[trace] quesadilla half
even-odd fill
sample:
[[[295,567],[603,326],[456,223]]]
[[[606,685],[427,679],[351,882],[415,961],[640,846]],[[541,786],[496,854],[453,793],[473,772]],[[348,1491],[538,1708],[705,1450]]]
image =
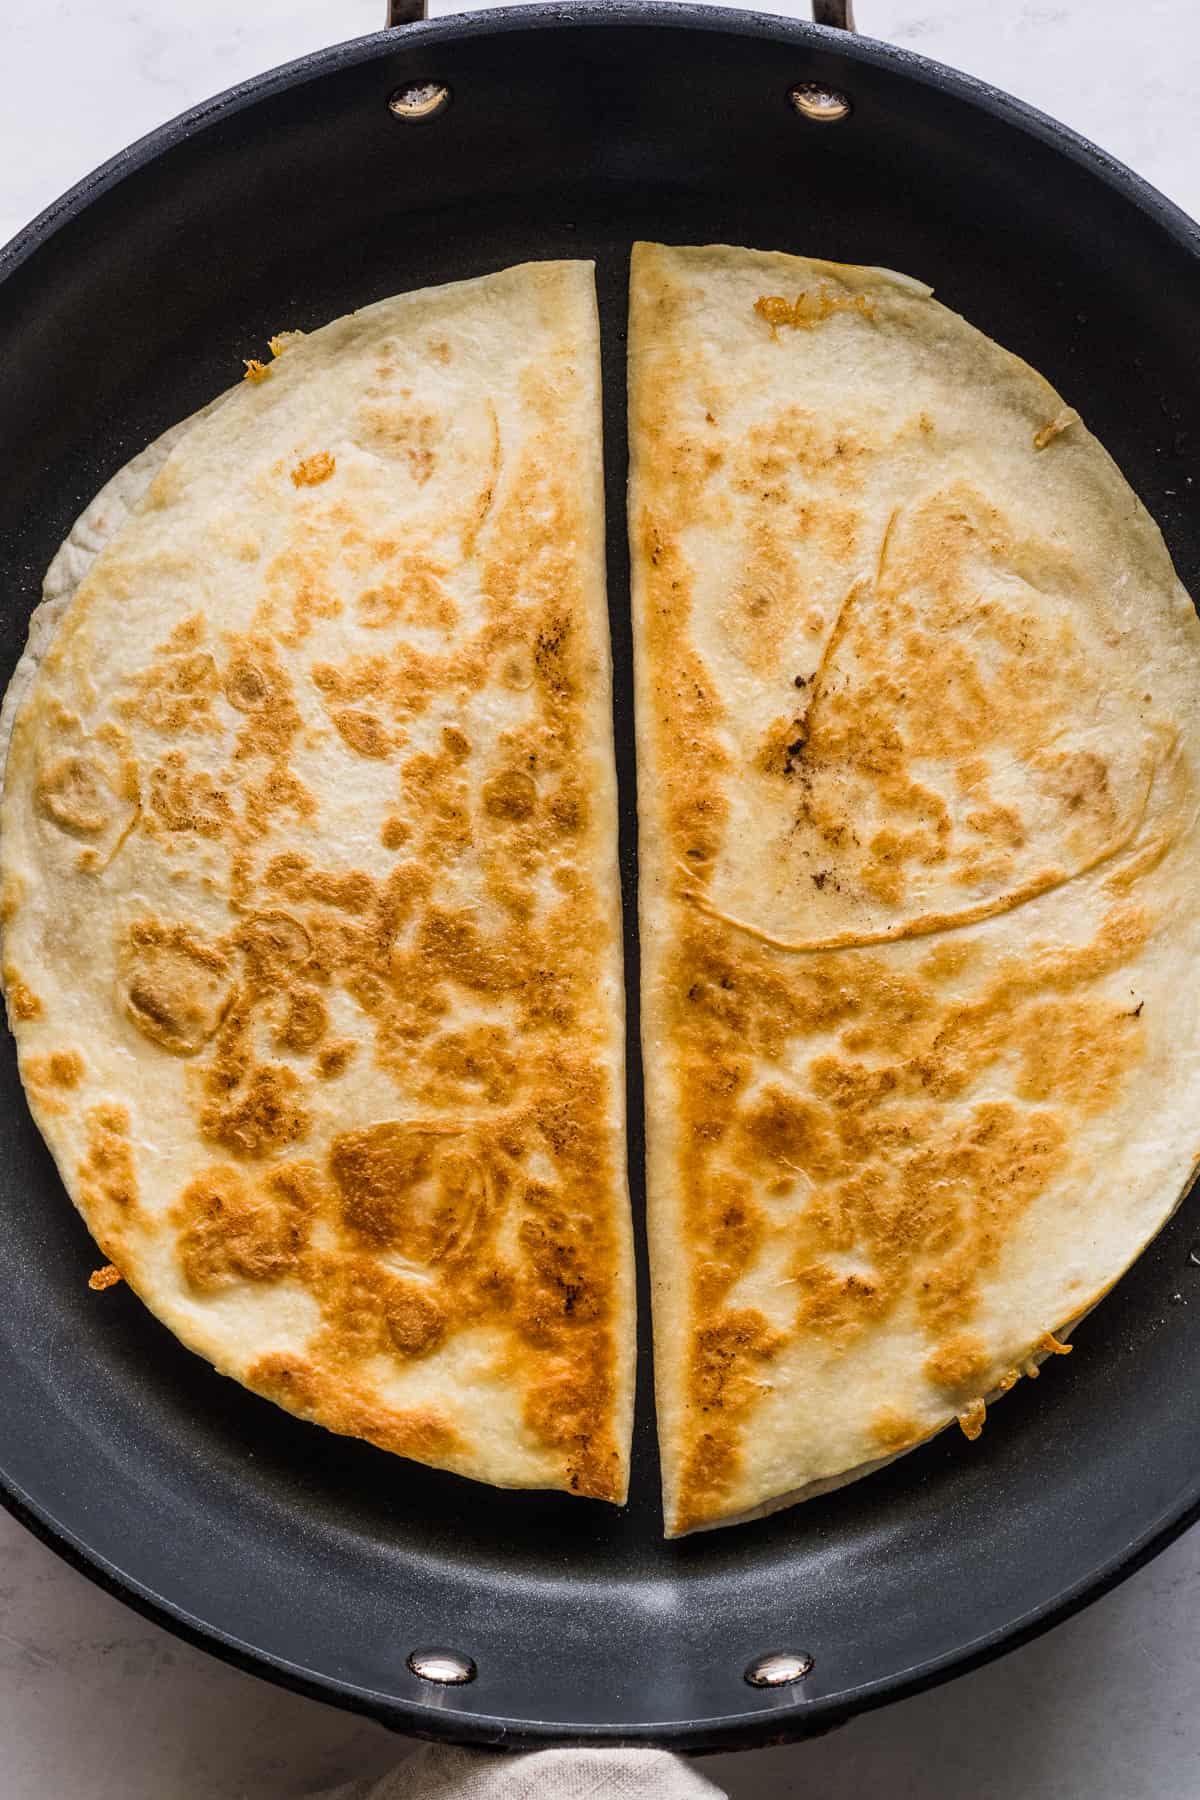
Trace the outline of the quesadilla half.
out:
[[[623,1114],[623,1010],[602,508],[598,335],[591,265],[547,262],[388,300],[272,347],[277,353],[131,478],[141,497],[110,494],[100,513],[116,530],[69,597],[87,536],[56,569],[55,602],[21,671],[1,814],[4,985],[27,1095],[67,1187],[106,1256],[173,1332],[224,1372],[300,1415],[408,1457],[503,1486],[557,1488],[619,1502],[627,1490],[634,1328]]]
[[[956,1420],[976,1436],[989,1399],[1031,1373],[1158,1231],[1189,1183],[1200,1145],[1200,883],[1196,836],[1200,627],[1157,529],[1105,451],[1047,382],[902,275],[719,246],[683,249],[638,245],[631,300],[630,513],[637,668],[643,1001],[656,1380],[668,1531],[680,1533],[762,1513],[855,1478]]]

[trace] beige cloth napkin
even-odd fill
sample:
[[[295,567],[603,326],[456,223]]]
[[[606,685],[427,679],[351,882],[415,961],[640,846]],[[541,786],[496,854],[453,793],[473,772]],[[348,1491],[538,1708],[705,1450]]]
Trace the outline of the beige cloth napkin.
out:
[[[724,1792],[677,1755],[661,1750],[560,1749],[516,1755],[424,1744],[409,1758],[381,1778],[355,1783],[314,1796],[310,1800],[725,1800]]]

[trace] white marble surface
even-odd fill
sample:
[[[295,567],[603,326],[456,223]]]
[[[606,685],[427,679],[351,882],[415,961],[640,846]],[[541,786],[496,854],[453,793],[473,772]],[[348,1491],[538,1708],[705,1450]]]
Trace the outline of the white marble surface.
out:
[[[1047,1638],[958,1683],[862,1720],[812,1745],[712,1759],[706,1768],[738,1800],[849,1800],[862,1794],[908,1800],[1194,1800],[1200,1792],[1200,1613],[1200,1532],[1181,1542],[1123,1588]],[[0,1800],[284,1800],[330,1782],[381,1771],[405,1751],[381,1729],[280,1691],[185,1647],[93,1588],[5,1516],[0,1518]],[[375,28],[384,10],[380,0],[0,0],[0,241],[97,162],[170,115],[243,77],[317,46]],[[857,0],[861,29],[985,76],[1062,118],[1130,163],[1194,214],[1200,214],[1200,142],[1195,125],[1194,73],[1200,53],[1200,13],[1190,0]]]

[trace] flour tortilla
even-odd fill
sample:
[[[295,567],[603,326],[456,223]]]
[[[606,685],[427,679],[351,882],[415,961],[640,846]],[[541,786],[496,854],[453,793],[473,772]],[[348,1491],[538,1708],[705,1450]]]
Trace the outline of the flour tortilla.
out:
[[[278,361],[152,446],[98,496],[55,561],[0,726],[11,737],[2,813],[5,990],[29,1100],[70,1191],[106,1255],[175,1333],[225,1372],[317,1422],[477,1479],[623,1499],[627,1482],[634,1320],[623,1145],[622,992],[603,552],[597,327],[590,266],[546,263],[383,302],[279,347]]]
[[[50,644],[80,584],[100,551],[117,535],[176,444],[199,421],[228,398],[228,391],[188,418],[169,427],[114,474],[85,507],[49,565],[42,586],[42,598],[31,615],[25,645],[0,702],[0,776],[6,765],[13,725]]]
[[[956,1420],[976,1435],[987,1402],[1036,1365],[1121,1274],[1176,1206],[1198,1160],[1200,880],[1196,828],[1200,627],[1156,528],[1105,451],[1042,378],[903,276],[746,249],[636,247],[631,278],[630,515],[637,666],[643,1001],[656,1380],[668,1531],[684,1533],[768,1511],[855,1478]]]

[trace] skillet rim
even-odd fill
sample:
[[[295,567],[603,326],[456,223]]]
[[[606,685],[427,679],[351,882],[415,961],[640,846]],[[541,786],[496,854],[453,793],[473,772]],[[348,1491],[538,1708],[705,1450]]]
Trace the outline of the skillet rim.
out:
[[[636,1726],[548,1724],[538,1720],[503,1720],[375,1692],[288,1662],[196,1618],[92,1550],[0,1467],[0,1505],[59,1556],[129,1608],[192,1645],[294,1692],[367,1716],[406,1735],[509,1750],[567,1745],[659,1744],[690,1752],[747,1749],[823,1734],[857,1715],[934,1687],[1023,1645],[1113,1590],[1200,1519],[1200,1476],[1117,1554],[1014,1620],[951,1651],[847,1691],[764,1710]],[[814,47],[951,95],[1056,151],[1106,184],[1200,263],[1200,225],[1126,165],[1068,127],[986,82],[899,47],[802,20],[674,0],[575,0],[560,4],[508,6],[389,28],[320,49],[256,75],[183,112],[116,153],[51,203],[0,250],[0,287],[88,206],[177,144],[277,93],[415,45],[451,44],[467,37],[585,29],[700,31]]]

